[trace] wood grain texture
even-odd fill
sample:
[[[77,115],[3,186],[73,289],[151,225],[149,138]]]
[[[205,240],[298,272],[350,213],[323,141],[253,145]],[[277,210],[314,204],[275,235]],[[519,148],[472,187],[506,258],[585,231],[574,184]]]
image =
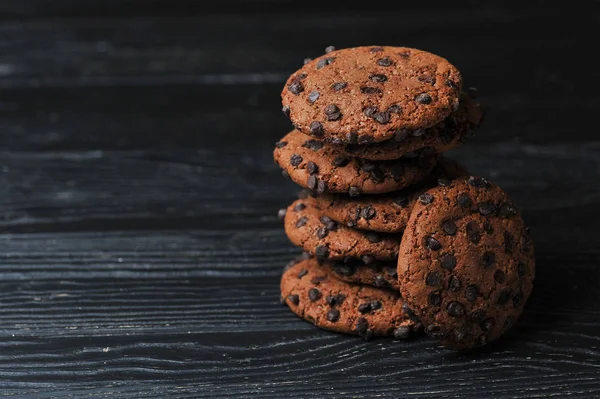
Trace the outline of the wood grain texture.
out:
[[[562,9],[508,1],[434,7],[414,4],[395,13],[369,10],[339,11],[334,4],[308,5],[298,12],[294,2],[228,0],[203,8],[192,2],[138,1],[25,1],[0,3],[0,233],[0,397],[59,398],[390,397],[513,398],[565,397],[591,398],[600,396],[600,233],[600,145],[595,132],[599,70],[585,67],[586,39],[600,19],[597,7]],[[276,212],[294,199],[298,187],[283,178],[271,159],[272,144],[291,128],[280,110],[279,92],[287,75],[299,66],[303,57],[318,55],[326,45],[349,46],[373,43],[412,45],[445,55],[460,68],[468,83],[477,87],[488,114],[475,139],[451,153],[475,174],[486,176],[506,190],[520,207],[533,232],[538,267],[534,292],[521,320],[506,337],[478,351],[462,355],[442,348],[426,337],[406,343],[381,339],[368,342],[316,329],[279,304],[278,282],[282,266],[298,252],[285,237]]]

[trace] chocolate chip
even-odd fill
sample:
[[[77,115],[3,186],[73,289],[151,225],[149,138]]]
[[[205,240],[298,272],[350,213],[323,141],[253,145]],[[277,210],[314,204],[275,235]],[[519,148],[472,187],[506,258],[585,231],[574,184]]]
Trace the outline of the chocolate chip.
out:
[[[448,286],[450,291],[454,292],[458,292],[460,290],[461,286],[461,281],[456,276],[452,275],[449,280]]]
[[[479,227],[475,221],[471,221],[467,223],[466,228],[467,236],[469,240],[470,241],[474,244],[480,243],[479,242],[481,238],[481,232]]]
[[[449,315],[456,318],[463,317],[465,313],[465,311],[464,306],[460,303],[456,301],[451,301],[447,306],[446,310]]]
[[[304,147],[314,151],[316,151],[320,150],[323,146],[323,142],[319,140],[311,139],[309,139],[302,144],[302,147]]]
[[[357,320],[356,324],[356,328],[357,334],[361,337],[366,340],[368,340],[372,338],[373,334],[372,330],[369,329],[369,324],[365,317],[359,317]]]
[[[368,302],[364,303],[363,303],[358,306],[358,310],[361,314],[365,314],[371,312],[372,308],[371,309],[371,304]]]
[[[457,196],[457,204],[463,208],[468,208],[472,206],[472,201],[469,195],[465,193],[462,193]]]
[[[424,330],[427,335],[433,338],[441,338],[444,336],[444,332],[440,326],[436,325],[430,325],[424,328]]]
[[[431,194],[427,193],[422,193],[418,198],[419,202],[424,205],[427,205],[432,203],[434,199],[434,198]]]
[[[278,210],[278,211],[277,215],[278,219],[284,219],[287,211],[284,207],[283,209]]]
[[[394,330],[393,335],[394,339],[408,339],[411,337],[412,333],[412,328],[409,326],[400,326]]]
[[[490,235],[493,234],[494,230],[494,229],[490,221],[485,219],[483,227],[485,232]]]
[[[476,284],[471,284],[466,287],[465,293],[465,297],[469,302],[473,302],[476,300],[479,293],[479,288]]]
[[[295,205],[294,210],[295,211],[299,212],[300,211],[304,210],[306,207],[306,205],[302,203],[299,203]]]
[[[328,321],[333,322],[337,322],[339,319],[340,315],[340,311],[336,309],[330,309],[327,313],[326,317]]]
[[[370,205],[368,205],[364,208],[363,208],[360,214],[360,216],[366,220],[369,220],[376,216],[376,210]]]
[[[310,58],[306,58],[303,60],[303,64],[305,65],[311,62],[313,60]]]
[[[494,280],[498,283],[502,283],[505,281],[506,277],[505,273],[502,270],[498,269],[497,269],[494,274]]]
[[[316,276],[312,278],[310,280],[312,284],[319,285],[321,282],[326,280],[328,278],[325,276]]]
[[[296,227],[299,228],[305,226],[308,220],[308,219],[305,215],[297,220]]]
[[[346,295],[345,295],[341,293],[337,293],[335,297],[335,304],[338,305],[342,305],[345,299],[346,299]]]
[[[334,271],[339,274],[343,276],[352,276],[356,271],[355,266],[351,264],[340,263],[336,263],[334,266]]]
[[[314,121],[310,124],[309,131],[310,129],[310,134],[317,137],[321,137],[323,135],[324,131],[323,126],[320,122],[316,121]]]
[[[317,233],[316,234],[319,239],[323,239],[324,238],[328,235],[329,231],[324,227],[319,227],[321,228],[317,229]]]
[[[441,264],[442,268],[446,269],[447,270],[453,270],[456,266],[457,262],[455,257],[453,255],[449,254],[444,254],[440,259]]]
[[[360,188],[356,186],[350,186],[348,193],[350,197],[355,197],[360,196]]]
[[[387,81],[387,76],[383,74],[371,74],[369,77],[369,79],[373,82],[378,83],[382,83]]]
[[[322,246],[317,246],[315,250],[315,256],[316,256],[318,260],[323,260],[328,258],[329,256],[329,249],[327,246],[321,245]]]
[[[378,243],[381,241],[381,237],[378,233],[369,231],[368,230],[365,234],[365,236],[370,243]]]
[[[480,322],[486,319],[486,315],[485,311],[481,309],[478,309],[471,312],[470,317],[473,321],[478,322]]]
[[[373,163],[366,161],[362,163],[361,168],[362,170],[366,172],[370,172],[376,169],[377,167],[377,165]]]
[[[523,293],[519,292],[513,298],[513,305],[516,309],[517,308],[523,303],[524,297]]]
[[[304,87],[301,81],[297,80],[295,80],[287,86],[288,90],[295,95],[299,95],[300,93],[304,91]]]
[[[325,226],[328,231],[336,231],[337,229],[337,222],[333,221],[331,221],[327,223],[326,226]]]
[[[511,293],[507,290],[503,290],[499,295],[498,297],[497,304],[502,305],[503,305],[507,302],[510,297]]]
[[[401,195],[393,199],[394,204],[395,204],[401,207],[407,207],[409,203],[409,200],[406,196],[402,195]]]
[[[320,299],[322,296],[321,292],[316,288],[311,288],[308,292],[308,296],[310,300],[310,301],[314,302]]]
[[[333,164],[336,167],[342,167],[346,166],[349,162],[349,158],[341,156],[339,156],[334,159]]]
[[[328,115],[334,114],[339,112],[339,108],[334,104],[330,104],[325,107],[324,112],[327,116]]]
[[[431,96],[427,93],[421,93],[415,97],[415,101],[416,101],[421,104],[429,104],[433,101],[432,100]]]
[[[324,57],[326,58],[322,58],[317,62],[316,69],[320,69],[330,64],[334,61],[335,58],[333,57]]]
[[[494,326],[495,322],[494,318],[490,318],[487,318],[482,321],[481,321],[479,326],[481,330],[487,332],[491,330]]]
[[[457,231],[457,227],[455,223],[452,219],[445,219],[441,224],[442,229],[446,235],[455,235]]]
[[[482,255],[481,260],[481,264],[484,268],[488,268],[494,265],[496,260],[496,256],[494,252],[490,251],[485,251]]]
[[[285,147],[288,143],[289,142],[283,141],[279,141],[275,143],[275,147],[277,148],[281,148]]]
[[[374,114],[373,117],[378,123],[382,124],[386,124],[390,122],[390,116],[389,112],[378,112]]]
[[[382,308],[382,305],[380,301],[376,300],[371,300],[370,303],[372,311],[378,310]]]
[[[366,265],[368,265],[374,262],[375,260],[374,256],[370,255],[366,254],[368,255],[362,255],[361,258],[362,262]]]
[[[367,145],[372,143],[373,141],[372,137],[371,137],[367,135],[360,135],[357,140],[357,143],[361,145]]]
[[[324,215],[319,218],[319,220],[320,222],[325,225],[332,221],[332,219],[325,215]]]
[[[397,268],[395,267],[387,267],[385,268],[386,274],[387,274],[391,277],[397,277]]]
[[[385,174],[378,168],[372,171],[371,171],[369,175],[370,179],[376,183],[380,183],[384,181],[385,179]]]
[[[526,275],[526,267],[525,263],[521,262],[518,262],[517,267],[517,272],[520,277],[522,277]]]
[[[439,178],[437,182],[438,186],[449,186],[451,185],[451,181],[449,179],[443,178]]]
[[[348,143],[351,144],[356,144],[358,140],[358,135],[356,132],[352,131],[352,132],[347,133],[346,138]]]
[[[445,81],[445,85],[451,88],[457,89],[456,88],[458,87],[456,83],[452,80],[449,79]]]
[[[433,84],[435,83],[435,78],[431,76],[427,75],[421,75],[417,77],[417,79],[419,82]]]
[[[309,173],[311,175],[318,173],[319,169],[318,164],[317,166],[315,162],[309,161],[306,165],[306,169]]]
[[[408,136],[410,132],[408,129],[402,128],[395,131],[394,136],[395,141],[400,142],[405,140]]]
[[[417,129],[412,132],[412,135],[415,137],[419,137],[425,134],[426,130],[424,129]]]
[[[374,53],[384,51],[383,47],[377,46],[376,47],[372,47],[370,50],[371,53]]]
[[[316,190],[317,186],[318,179],[317,178],[315,175],[310,175],[308,179],[307,184],[308,188],[312,190]]]
[[[376,94],[381,93],[381,90],[378,88],[376,87],[364,86],[360,88],[362,94]]]
[[[426,279],[426,285],[434,287],[437,287],[441,285],[441,277],[439,273],[437,272],[431,272],[427,274]]]
[[[386,287],[388,284],[384,277],[380,275],[377,275],[374,279],[373,284],[377,287],[379,288]]]
[[[296,167],[300,165],[303,160],[303,159],[300,155],[296,154],[293,154],[290,158],[290,164],[294,167]]]
[[[388,57],[383,57],[385,58],[380,58],[377,62],[378,65],[386,67],[393,65],[393,61]]]
[[[325,49],[325,53],[327,54],[332,52],[336,50],[337,49],[333,46],[327,46]]]
[[[518,213],[516,208],[515,208],[513,204],[507,203],[502,203],[499,207],[499,215],[505,218],[508,218],[513,216],[517,214]]]
[[[312,105],[320,96],[320,93],[317,91],[312,91],[308,96],[309,101]]]
[[[424,241],[426,241],[424,243],[429,249],[434,250],[438,250],[442,248],[442,246],[440,242],[436,239],[430,236],[426,236]]]
[[[336,297],[332,295],[327,295],[329,296],[326,296],[325,300],[328,305],[332,307],[336,305]]]
[[[491,215],[495,213],[496,209],[494,204],[490,202],[482,202],[478,204],[478,209],[480,214],[484,216],[486,216]]]
[[[485,179],[481,177],[470,176],[467,181],[468,184],[474,187],[479,188],[488,188],[489,186],[489,182]]]
[[[287,117],[289,118],[290,116],[290,107],[288,106],[283,106],[282,109],[283,114]]]
[[[317,195],[321,195],[325,193],[327,190],[327,184],[325,181],[321,180],[320,179],[317,183],[317,186],[315,191]]]
[[[287,298],[292,304],[297,305],[299,304],[299,295],[293,294],[289,294]]]
[[[433,291],[435,292],[431,292],[428,297],[428,303],[432,306],[440,306],[442,302],[442,297],[440,293],[441,292]]]
[[[402,311],[406,314],[409,319],[416,322],[420,322],[419,318],[416,315],[409,307],[406,303],[403,303],[402,306]]]
[[[332,89],[337,92],[342,90],[347,87],[347,83],[345,82],[337,82],[332,85]]]
[[[503,234],[504,242],[504,247],[505,253],[509,254],[512,253],[514,244],[514,238],[510,232],[506,231],[505,230]]]
[[[388,113],[392,114],[392,113],[396,114],[400,114],[402,111],[402,109],[400,105],[395,104],[390,106],[389,106],[387,110]]]

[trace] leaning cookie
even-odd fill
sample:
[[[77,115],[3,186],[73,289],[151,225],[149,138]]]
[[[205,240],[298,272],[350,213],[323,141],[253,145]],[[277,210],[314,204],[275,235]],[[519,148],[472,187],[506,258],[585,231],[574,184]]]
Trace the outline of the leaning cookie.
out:
[[[323,215],[314,198],[308,197],[296,201],[289,206],[284,215],[280,214],[284,219],[285,231],[291,242],[317,257],[318,261],[331,260],[347,260],[354,259],[390,261],[397,259],[398,250],[400,243],[400,236],[352,229],[342,225]]]
[[[315,198],[317,205],[326,216],[346,226],[385,233],[401,233],[405,228],[413,206],[416,201],[428,202],[428,195],[422,196],[427,190],[439,184],[447,184],[449,179],[453,179],[468,174],[466,168],[452,159],[444,157],[439,160],[432,173],[420,183],[400,191],[379,195],[364,195],[354,198],[341,194],[325,194]]]
[[[379,161],[373,162],[347,156],[342,154],[332,146],[315,139],[309,137],[298,131],[294,130],[276,143],[273,155],[276,162],[290,179],[299,185],[309,189],[318,194],[322,194],[326,192],[335,193],[346,193],[353,196],[370,193],[375,194],[395,191],[412,185],[420,181],[428,175],[435,165],[438,157],[433,155],[390,161]]]
[[[365,339],[369,339],[375,336],[390,336],[399,339],[407,339],[414,335],[420,328],[419,324],[411,319],[402,312],[402,298],[396,293],[371,287],[346,283],[335,278],[328,270],[321,268],[315,259],[308,259],[299,262],[284,271],[280,286],[282,299],[295,314],[323,329],[348,334],[358,335]]]
[[[355,284],[368,285],[383,289],[389,289],[398,292],[399,288],[397,273],[397,262],[379,262],[375,261],[368,264],[361,262],[341,262],[327,261],[322,263],[322,267],[332,272],[338,279]]]
[[[283,111],[301,132],[326,141],[363,145],[392,139],[399,129],[425,129],[440,122],[457,109],[462,82],[460,72],[444,58],[421,50],[403,47],[371,46],[342,49],[331,52],[309,62],[289,77],[282,92]]]
[[[499,187],[480,177],[471,177],[459,179],[427,191],[428,201],[415,203],[402,240],[398,261],[398,274],[401,293],[406,302],[408,314],[416,314],[424,324],[426,333],[441,340],[444,345],[458,349],[466,349],[483,345],[497,339],[513,325],[520,315],[532,289],[535,272],[534,252],[528,229],[512,201]]]
[[[335,146],[338,150],[350,156],[371,160],[392,160],[408,156],[446,152],[465,142],[472,134],[475,128],[479,126],[483,116],[480,104],[465,94],[462,98],[458,111],[450,115],[443,121],[429,128],[413,130],[403,129],[398,130],[393,139],[378,143],[367,145],[357,145],[349,144]]]

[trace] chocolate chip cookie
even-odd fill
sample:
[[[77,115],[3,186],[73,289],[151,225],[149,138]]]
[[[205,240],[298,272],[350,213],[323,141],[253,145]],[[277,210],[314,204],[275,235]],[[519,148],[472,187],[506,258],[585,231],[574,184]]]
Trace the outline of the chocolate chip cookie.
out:
[[[370,259],[389,261],[396,259],[400,242],[400,236],[352,229],[337,223],[322,213],[313,197],[296,200],[287,208],[284,217],[285,232],[292,243],[302,248],[316,257],[318,261],[331,260]]]
[[[413,185],[426,177],[435,165],[438,156],[434,155],[389,161],[370,161],[349,157],[336,150],[330,145],[323,142],[309,137],[295,129],[275,144],[274,157],[275,161],[294,182],[319,194],[327,192],[334,193],[346,193],[355,196],[365,193],[382,193],[394,191]]]
[[[463,177],[445,185],[430,189],[424,195],[428,195],[428,201],[416,201],[402,239],[398,262],[398,271],[400,290],[406,302],[408,314],[412,312],[419,317],[429,335],[440,339],[443,344],[456,349],[465,349],[483,345],[498,338],[512,326],[520,315],[531,292],[535,271],[534,253],[529,231],[512,201],[499,187],[480,177]]]
[[[428,201],[428,196],[420,197],[424,192],[438,184],[445,184],[451,179],[468,174],[464,167],[451,159],[444,157],[439,160],[433,172],[423,182],[400,191],[382,195],[365,195],[355,198],[340,194],[327,194],[319,196],[315,199],[323,214],[340,223],[350,227],[386,233],[401,233],[405,228],[413,206],[416,201]]]
[[[474,129],[480,125],[483,115],[480,104],[466,95],[462,95],[459,110],[450,115],[443,121],[429,128],[412,130],[404,129],[399,129],[393,139],[378,143],[367,145],[346,144],[335,147],[340,151],[350,156],[371,160],[391,160],[406,156],[411,156],[430,153],[442,153],[450,150],[465,142],[472,134]]]
[[[422,50],[400,47],[367,46],[343,49],[330,52],[309,62],[289,77],[281,94],[284,113],[290,118],[295,127],[304,133],[323,140],[332,142],[364,145],[391,139],[402,129],[414,130],[427,128],[440,122],[457,109],[463,79],[458,70],[444,58]]]
[[[346,283],[335,278],[329,270],[320,267],[315,259],[307,259],[293,265],[283,272],[280,286],[282,299],[295,314],[323,329],[349,334],[358,335],[365,339],[369,339],[375,336],[390,336],[399,339],[408,339],[419,329],[419,325],[408,317],[402,311],[402,300],[399,294],[388,290],[383,290],[372,287]]]
[[[393,290],[399,292],[399,287],[397,275],[397,262],[380,262],[374,261],[368,264],[361,262],[339,262],[327,261],[322,263],[322,267],[332,272],[338,279],[355,284],[369,285],[374,287]]]

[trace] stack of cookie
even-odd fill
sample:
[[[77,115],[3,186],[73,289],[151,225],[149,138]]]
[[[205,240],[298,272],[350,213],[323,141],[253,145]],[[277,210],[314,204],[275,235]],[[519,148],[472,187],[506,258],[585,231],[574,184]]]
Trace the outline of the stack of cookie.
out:
[[[304,250],[304,255],[287,266],[281,281],[282,299],[298,315],[322,328],[367,337],[377,336],[412,337],[424,326],[427,333],[456,348],[472,347],[493,340],[507,328],[497,320],[503,317],[511,325],[519,314],[531,288],[533,256],[523,224],[514,206],[502,191],[484,179],[469,177],[464,167],[441,154],[466,141],[483,117],[479,105],[471,96],[463,94],[461,74],[447,60],[424,51],[397,47],[362,47],[338,50],[328,47],[324,56],[309,61],[288,80],[282,93],[283,111],[296,128],[275,144],[274,158],[286,176],[305,189],[298,200],[279,212],[290,240]],[[518,305],[501,315],[487,304],[498,292],[504,292],[503,305],[510,299]],[[472,270],[472,263],[483,263],[481,270]],[[505,263],[490,272],[502,259]],[[502,249],[502,254],[496,252],[494,246]]]

